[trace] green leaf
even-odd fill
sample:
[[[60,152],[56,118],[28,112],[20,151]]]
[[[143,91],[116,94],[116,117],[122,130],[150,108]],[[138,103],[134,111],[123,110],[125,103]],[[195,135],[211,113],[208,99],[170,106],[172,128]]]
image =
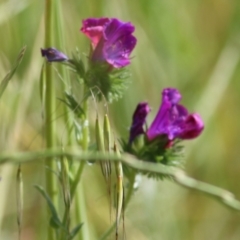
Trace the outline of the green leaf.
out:
[[[66,92],[65,91],[66,100],[61,99],[59,99],[63,102],[71,109],[78,118],[82,118],[85,114],[83,109],[77,101],[74,96]]]
[[[15,63],[10,71],[4,78],[1,82],[0,85],[0,99],[5,90],[10,80],[14,74],[22,60],[26,50],[26,46],[22,48],[17,58]]]
[[[42,187],[38,185],[34,185],[34,186],[41,194],[45,199],[46,200],[50,210],[52,217],[51,215],[50,224],[53,228],[58,228],[63,225],[62,224],[60,220],[55,207],[52,201],[49,196],[46,192]]]
[[[49,222],[51,227],[55,229],[57,229],[62,226],[62,225],[59,219],[56,218],[52,216],[53,217],[51,217]]]
[[[68,236],[68,240],[72,240],[77,234],[81,228],[83,224],[84,223],[81,223],[79,224],[74,228],[73,229],[70,233],[69,238]]]

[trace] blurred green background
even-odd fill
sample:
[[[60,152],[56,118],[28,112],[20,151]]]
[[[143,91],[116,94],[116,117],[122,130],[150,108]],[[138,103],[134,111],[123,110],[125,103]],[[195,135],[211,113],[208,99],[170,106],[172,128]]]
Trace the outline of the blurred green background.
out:
[[[97,0],[71,0],[62,2],[62,18],[64,26],[64,52],[70,54],[77,46],[83,54],[88,52],[88,40],[79,31],[82,19],[90,17],[117,17],[124,21],[131,21],[136,27],[137,46],[132,55],[131,74],[131,83],[123,98],[110,105],[110,113],[117,136],[127,137],[133,111],[138,102],[145,100],[151,105],[152,111],[148,120],[150,124],[159,107],[161,90],[165,87],[178,87],[183,95],[182,103],[192,111],[200,113],[205,123],[205,130],[199,138],[193,141],[186,141],[186,171],[190,176],[226,189],[232,192],[240,199],[239,181],[240,177],[240,126],[239,122],[240,114],[240,0]],[[40,54],[40,48],[44,46],[44,1],[30,0],[0,0],[0,80],[5,76],[21,48],[27,44],[27,52],[19,69],[11,81],[0,102],[0,150],[9,152],[35,150],[43,148],[42,129],[42,109],[39,90],[39,79],[43,60]],[[142,177],[139,183],[139,188],[135,193],[125,214],[125,230],[127,239],[148,240],[223,240],[227,239],[236,240],[240,239],[240,214],[229,209],[210,198],[199,193],[187,190],[167,180],[155,182]],[[23,165],[24,193],[23,231],[22,240],[44,239],[45,229],[47,219],[45,215],[46,204],[37,191],[33,188],[34,184],[44,185],[44,162],[38,161]],[[88,223],[92,230],[91,239],[96,240],[111,224],[106,188],[99,166],[93,165],[86,168],[83,176],[84,194],[87,207]],[[10,164],[0,165],[0,239],[7,240],[17,239],[15,178],[17,167]],[[64,143],[65,126],[61,124],[58,130],[59,137]],[[56,75],[56,86],[61,81]],[[62,95],[61,91],[57,93],[57,97]],[[91,110],[95,115],[95,108]]]

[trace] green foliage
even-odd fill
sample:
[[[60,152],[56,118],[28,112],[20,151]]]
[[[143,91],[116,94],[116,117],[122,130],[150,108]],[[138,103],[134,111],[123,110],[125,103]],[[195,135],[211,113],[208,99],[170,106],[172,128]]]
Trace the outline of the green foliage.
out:
[[[124,90],[126,90],[129,85],[130,81],[129,80],[130,74],[127,68],[116,69],[112,67],[106,63],[92,63],[88,62],[88,69],[85,65],[83,61],[79,52],[75,53],[72,58],[67,61],[61,63],[67,66],[77,75],[77,80],[84,83],[87,87],[89,91],[86,91],[87,96],[83,96],[86,97],[91,96],[92,92],[96,98],[100,101],[104,98],[111,102],[117,100],[123,96]]]
[[[71,69],[76,73],[77,73],[78,76],[83,79],[85,75],[85,68],[84,63],[78,50],[77,49],[76,53],[73,53],[73,55],[72,59],[71,59],[64,63],[66,65],[70,67],[70,69]]]
[[[37,189],[44,198],[46,201],[49,208],[51,214],[50,223],[51,226],[56,229],[62,226],[62,223],[59,217],[56,209],[52,201],[47,193],[43,188],[44,187],[42,187],[38,185],[33,186]]]

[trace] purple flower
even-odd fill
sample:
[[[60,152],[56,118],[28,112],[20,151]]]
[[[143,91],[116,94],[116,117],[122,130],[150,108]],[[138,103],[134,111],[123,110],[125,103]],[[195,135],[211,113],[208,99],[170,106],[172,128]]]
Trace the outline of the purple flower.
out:
[[[144,102],[140,103],[139,103],[135,110],[134,114],[133,115],[132,124],[130,130],[130,134],[129,141],[130,145],[134,139],[139,135],[143,133],[144,133],[143,127],[145,123],[147,115],[150,111],[150,107],[149,107],[148,103]]]
[[[47,61],[50,62],[58,62],[67,61],[68,59],[68,57],[66,55],[54,48],[48,48],[46,49],[41,49],[41,51],[42,57],[46,57]]]
[[[120,68],[130,64],[130,55],[136,44],[137,40],[132,34],[135,30],[134,26],[130,23],[126,23],[114,18],[90,18],[83,21],[83,26],[80,30],[91,40],[93,51],[90,59],[94,62],[106,62],[112,66],[116,68]]]
[[[148,140],[151,141],[159,137],[165,137],[167,141],[166,147],[171,147],[174,139],[191,139],[195,138],[200,135],[204,128],[204,124],[201,118],[197,113],[189,114],[187,109],[183,105],[177,104],[181,101],[181,96],[180,92],[176,89],[172,88],[165,88],[162,93],[162,103],[156,116],[150,127],[147,129],[146,134]],[[147,114],[150,112],[150,106],[145,102],[141,102],[143,103],[139,103],[133,115],[132,125],[130,131],[129,143],[131,144],[136,137],[144,132],[143,127],[146,121]]]
[[[162,103],[158,112],[154,120],[149,128],[146,133],[148,140],[151,141],[160,136],[166,136],[169,142],[177,138],[182,139],[191,139],[197,137],[201,133],[204,128],[204,124],[201,118],[198,114],[194,113],[193,114],[189,114],[187,109],[178,103],[181,99],[181,95],[177,89],[169,88],[165,88],[162,93]]]

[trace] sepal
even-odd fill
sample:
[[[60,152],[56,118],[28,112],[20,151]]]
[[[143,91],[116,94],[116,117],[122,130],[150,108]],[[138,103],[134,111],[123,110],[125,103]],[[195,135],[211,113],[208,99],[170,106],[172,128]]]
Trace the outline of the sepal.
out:
[[[137,158],[147,162],[151,162],[157,164],[162,164],[168,166],[182,168],[184,167],[183,156],[183,147],[180,140],[176,140],[170,143],[164,137],[155,139],[154,141],[149,142],[146,137],[141,136],[134,140],[133,144],[129,144],[123,140],[121,142],[123,151],[127,152],[137,157]],[[166,178],[166,175],[157,173],[152,173],[145,171],[138,171],[138,173],[145,175],[149,178],[162,179]],[[132,170],[125,166],[124,169],[124,173],[128,175]]]
[[[130,75],[127,69],[126,68],[116,69],[111,69],[108,64],[102,63],[104,64],[95,64],[90,66],[90,68],[86,74],[85,78],[85,82],[89,89],[93,92],[95,96],[99,101],[102,100],[103,96],[108,102],[112,102],[113,100],[117,100],[122,97],[124,90],[128,87],[129,83],[128,78]]]

